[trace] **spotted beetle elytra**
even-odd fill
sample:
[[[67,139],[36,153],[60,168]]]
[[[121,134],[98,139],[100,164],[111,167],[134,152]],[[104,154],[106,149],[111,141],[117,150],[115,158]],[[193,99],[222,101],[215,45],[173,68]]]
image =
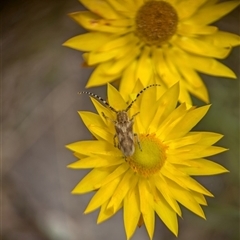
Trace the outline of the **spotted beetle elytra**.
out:
[[[113,139],[114,145],[114,146],[119,148],[124,156],[125,158],[129,157],[133,155],[135,151],[135,143],[134,138],[137,142],[140,150],[142,151],[138,136],[137,134],[133,132],[133,129],[134,119],[139,112],[136,113],[130,118],[127,113],[132,106],[133,104],[143,92],[149,88],[157,86],[161,86],[158,84],[151,84],[144,88],[137,94],[135,99],[129,104],[125,110],[122,110],[118,111],[111,106],[110,107],[109,103],[99,96],[93,93],[85,91],[79,92],[77,93],[80,94],[87,94],[93,97],[98,100],[104,105],[112,111],[116,113],[116,120],[111,119],[108,117],[102,112],[102,116],[106,119],[111,120],[114,124],[116,133],[115,134]],[[116,143],[116,137],[118,141]]]

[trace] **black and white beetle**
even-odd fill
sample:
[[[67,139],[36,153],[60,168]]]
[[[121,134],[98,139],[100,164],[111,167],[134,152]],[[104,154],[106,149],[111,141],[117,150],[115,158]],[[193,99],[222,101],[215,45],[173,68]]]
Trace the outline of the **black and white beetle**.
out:
[[[144,88],[137,94],[135,99],[129,104],[125,110],[121,110],[119,111],[115,110],[112,106],[109,105],[109,103],[97,95],[90,92],[82,91],[83,92],[78,92],[78,94],[87,94],[95,98],[101,102],[107,107],[111,110],[116,113],[116,120],[111,119],[109,118],[102,112],[103,117],[110,120],[114,123],[115,127],[116,133],[114,136],[114,146],[119,148],[123,154],[125,158],[133,155],[135,151],[134,137],[136,139],[139,147],[141,151],[142,151],[140,143],[137,134],[133,132],[134,116],[135,118],[138,113],[139,115],[139,112],[135,113],[130,119],[127,113],[133,104],[142,93],[146,90],[151,87],[157,86],[161,86],[158,84],[151,84]],[[116,138],[118,139],[118,143],[116,143]]]

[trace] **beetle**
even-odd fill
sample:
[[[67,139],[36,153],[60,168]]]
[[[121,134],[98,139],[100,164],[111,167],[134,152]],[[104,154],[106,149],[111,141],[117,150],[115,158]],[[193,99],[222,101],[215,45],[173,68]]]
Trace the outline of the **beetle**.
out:
[[[144,88],[137,94],[135,99],[129,104],[125,110],[122,110],[118,111],[111,106],[110,107],[109,103],[99,96],[93,93],[85,91],[79,92],[77,93],[80,94],[87,94],[97,99],[112,111],[116,113],[116,120],[111,119],[108,117],[102,112],[102,116],[106,119],[112,121],[114,124],[116,133],[115,134],[113,140],[115,148],[116,147],[121,150],[121,151],[125,158],[129,157],[133,155],[135,151],[135,138],[137,142],[140,150],[142,151],[142,150],[139,139],[137,134],[133,132],[133,130],[134,118],[140,113],[138,112],[136,113],[130,118],[128,114],[129,109],[131,108],[133,104],[143,92],[149,88],[157,86],[161,86],[158,84],[151,84]],[[119,141],[116,141],[116,137],[117,139]]]

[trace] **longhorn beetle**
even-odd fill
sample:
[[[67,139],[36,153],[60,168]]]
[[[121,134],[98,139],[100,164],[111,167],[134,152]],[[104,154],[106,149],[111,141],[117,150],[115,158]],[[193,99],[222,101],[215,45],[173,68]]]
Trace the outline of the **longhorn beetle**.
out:
[[[140,143],[137,134],[133,132],[134,116],[135,118],[138,113],[139,115],[139,112],[135,113],[130,119],[127,113],[133,104],[144,91],[151,87],[157,86],[161,86],[158,84],[152,84],[144,88],[137,94],[135,99],[129,104],[125,110],[121,110],[119,111],[115,110],[112,106],[109,105],[109,103],[97,95],[86,91],[78,92],[78,94],[87,94],[95,98],[111,110],[116,113],[116,120],[113,120],[109,118],[102,112],[102,116],[106,119],[108,119],[114,123],[115,127],[116,133],[113,140],[114,142],[114,146],[119,148],[123,154],[125,158],[133,155],[135,151],[134,138],[135,137],[137,141],[139,147],[141,151],[142,151]],[[116,143],[116,138],[118,139],[118,143]]]

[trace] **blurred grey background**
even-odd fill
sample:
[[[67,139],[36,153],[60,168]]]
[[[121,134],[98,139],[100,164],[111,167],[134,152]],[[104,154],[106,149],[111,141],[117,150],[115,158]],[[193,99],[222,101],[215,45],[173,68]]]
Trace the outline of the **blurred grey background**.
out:
[[[64,146],[69,143],[92,138],[77,114],[77,110],[94,110],[88,97],[79,97],[76,92],[83,90],[92,69],[81,67],[81,53],[61,46],[64,41],[84,31],[66,15],[83,8],[77,0],[31,0],[11,0],[1,3],[1,115],[2,128],[1,157],[1,173],[2,177],[1,194],[1,217],[2,222],[1,239],[6,240],[86,240],[99,239],[120,240],[125,239],[125,235],[121,211],[111,219],[99,225],[96,224],[98,211],[84,216],[83,212],[93,194],[89,194],[76,196],[69,194],[73,188],[88,171],[75,171],[66,168],[66,165],[76,160]],[[239,101],[239,80],[211,77],[202,75],[209,89],[212,106],[208,114],[196,128],[198,130],[219,132],[226,135],[218,144],[231,149],[227,152],[211,158],[229,169],[231,173],[222,175],[196,178],[214,194],[216,198],[208,198],[209,207],[203,207],[207,217],[207,221],[201,219],[183,208],[183,219],[179,219],[179,240],[239,240]],[[239,34],[239,7],[216,24],[223,30]],[[239,78],[239,48],[234,48],[229,57],[221,62],[231,67]],[[176,239],[157,217],[154,239]],[[143,227],[136,230],[133,240],[144,240],[149,238]],[[90,90],[105,97],[105,87]],[[204,104],[194,98],[194,103],[199,106]]]

